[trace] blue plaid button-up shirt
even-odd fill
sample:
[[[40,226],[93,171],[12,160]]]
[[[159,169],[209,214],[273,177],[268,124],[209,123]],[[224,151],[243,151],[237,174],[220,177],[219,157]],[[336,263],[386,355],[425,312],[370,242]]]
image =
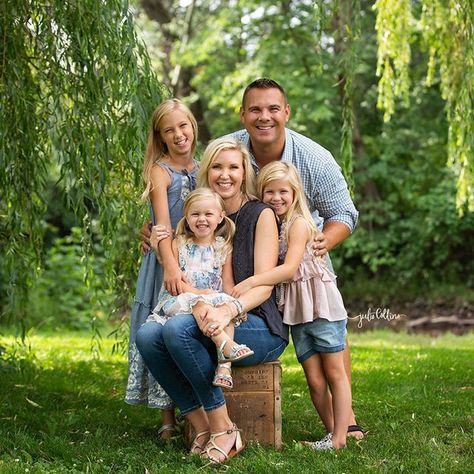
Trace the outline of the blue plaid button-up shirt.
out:
[[[286,127],[285,132],[286,136],[285,147],[281,159],[291,163],[297,168],[300,174],[308,204],[316,223],[320,226],[326,222],[337,221],[346,224],[352,232],[357,224],[358,213],[350,196],[346,182],[339,166],[330,152],[312,140]],[[254,169],[258,174],[259,168],[252,153],[249,133],[245,130],[241,130],[226,136],[237,139],[246,145],[250,152]]]

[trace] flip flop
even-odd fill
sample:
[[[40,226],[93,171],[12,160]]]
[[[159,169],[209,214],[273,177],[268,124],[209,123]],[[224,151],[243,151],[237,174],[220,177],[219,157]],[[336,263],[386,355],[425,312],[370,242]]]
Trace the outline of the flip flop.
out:
[[[354,424],[348,426],[347,433],[353,433],[358,432],[362,433],[362,438],[355,438],[358,439],[362,439],[365,434],[365,432],[362,428],[362,427],[356,424]]]

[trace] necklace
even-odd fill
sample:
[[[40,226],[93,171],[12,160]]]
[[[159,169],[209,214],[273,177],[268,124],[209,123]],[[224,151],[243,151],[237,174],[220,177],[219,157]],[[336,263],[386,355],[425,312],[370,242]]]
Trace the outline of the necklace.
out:
[[[243,206],[247,201],[243,196],[241,202],[240,206],[237,211],[236,214],[234,222],[235,226],[237,226],[237,224],[240,213]]]

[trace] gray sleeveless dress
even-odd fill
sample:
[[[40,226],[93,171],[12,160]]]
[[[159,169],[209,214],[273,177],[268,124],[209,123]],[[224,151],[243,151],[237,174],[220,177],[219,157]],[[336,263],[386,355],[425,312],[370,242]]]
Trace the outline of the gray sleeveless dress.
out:
[[[152,312],[158,301],[158,297],[163,279],[163,268],[157,259],[153,251],[150,251],[142,257],[137,283],[136,294],[131,313],[128,359],[128,378],[125,398],[125,402],[133,405],[146,404],[151,408],[165,409],[173,407],[171,399],[148,371],[137,349],[135,342],[135,337],[138,330]],[[183,202],[186,197],[196,186],[196,177],[198,169],[198,162],[196,162],[193,171],[189,172],[185,170],[175,171],[166,164],[161,162],[156,162],[170,174],[171,183],[167,191],[169,210],[172,228],[175,229],[177,223],[183,216]],[[153,224],[157,223],[152,208],[150,204],[150,213]]]

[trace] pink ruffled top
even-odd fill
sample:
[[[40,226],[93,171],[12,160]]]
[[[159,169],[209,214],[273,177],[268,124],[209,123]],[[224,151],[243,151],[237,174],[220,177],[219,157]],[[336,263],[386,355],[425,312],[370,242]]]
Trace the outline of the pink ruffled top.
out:
[[[308,242],[302,260],[295,274],[291,280],[281,283],[278,288],[278,309],[283,312],[283,323],[293,325],[311,322],[317,318],[323,318],[333,322],[346,319],[347,315],[342,298],[336,284],[336,276],[328,267],[325,259],[321,257],[313,257],[312,242]],[[280,262],[283,262],[287,252],[288,244],[284,237],[286,222],[281,227],[279,252]]]

